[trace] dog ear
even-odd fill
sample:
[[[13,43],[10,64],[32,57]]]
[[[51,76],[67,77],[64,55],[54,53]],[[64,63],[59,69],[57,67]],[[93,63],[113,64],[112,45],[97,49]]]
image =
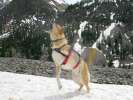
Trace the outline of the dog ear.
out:
[[[53,28],[51,29],[56,28],[57,24],[56,26],[56,23],[53,23],[52,27]]]

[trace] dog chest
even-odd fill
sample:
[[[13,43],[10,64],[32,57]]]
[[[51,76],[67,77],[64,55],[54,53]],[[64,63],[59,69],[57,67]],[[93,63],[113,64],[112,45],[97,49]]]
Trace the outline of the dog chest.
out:
[[[79,63],[80,58],[78,54],[74,51],[71,51],[70,55],[68,56],[64,56],[58,52],[54,51],[53,50],[52,55],[53,59],[56,64],[62,65],[62,69],[67,70],[72,70],[74,66],[78,63]],[[66,63],[64,65],[63,62],[67,59]]]
[[[61,65],[65,58],[63,55],[55,51],[52,51],[52,57],[55,63],[59,65]]]

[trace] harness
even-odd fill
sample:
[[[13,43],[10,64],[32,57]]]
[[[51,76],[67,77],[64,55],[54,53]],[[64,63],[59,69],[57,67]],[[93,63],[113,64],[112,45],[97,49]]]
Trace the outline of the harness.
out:
[[[75,69],[79,66],[80,62],[80,54],[72,48],[70,50],[67,56],[66,54],[65,54],[61,52],[61,49],[67,45],[68,44],[63,44],[65,45],[60,46],[62,47],[56,48],[51,49],[59,53],[63,56],[65,57],[65,58],[61,65],[64,65],[68,63],[68,61],[72,54],[72,51],[76,53],[79,57],[79,59],[77,63],[73,66],[73,69]],[[52,40],[52,42],[57,42],[66,38],[60,38],[62,39]]]

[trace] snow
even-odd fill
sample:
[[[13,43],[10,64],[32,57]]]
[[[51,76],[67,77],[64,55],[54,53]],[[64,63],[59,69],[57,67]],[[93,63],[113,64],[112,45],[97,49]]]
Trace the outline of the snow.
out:
[[[50,1],[49,4],[56,6],[53,2],[54,1]]]
[[[88,10],[86,13],[87,17],[90,13]]]
[[[92,25],[90,25],[88,26],[92,29],[93,28]]]
[[[95,11],[96,11],[99,6],[97,6],[92,10]]]
[[[126,33],[124,34],[127,39],[130,39],[127,35]]]
[[[59,3],[60,4],[66,4],[64,3],[70,4],[74,4],[81,1],[82,0],[53,0]]]
[[[93,0],[92,2],[86,3],[85,2],[84,7],[89,6],[95,3],[95,1]]]
[[[115,13],[111,13],[110,19],[113,20]]]
[[[0,39],[3,39],[9,37],[10,33],[9,35],[9,31],[8,33],[3,33],[5,34],[0,35]]]
[[[118,24],[114,23],[110,23],[112,24],[103,32],[106,39],[107,39],[108,35],[109,37],[111,33],[111,30]]]
[[[91,87],[90,93],[86,93],[85,89],[80,92],[76,91],[78,89],[78,85],[73,82],[74,81],[69,80],[61,79],[62,85],[63,83],[63,87],[60,91],[57,87],[56,79],[54,78],[43,77],[39,76],[29,75],[18,74],[5,72],[0,72],[0,100],[132,100],[133,94],[133,88],[132,86],[124,85],[98,84],[91,83],[90,85]]]
[[[21,22],[26,23],[30,23],[32,21],[29,19],[24,19],[26,20],[21,20]]]
[[[101,43],[103,39],[103,34],[101,32],[99,39],[98,37],[98,42]]]
[[[66,2],[63,0],[53,0],[59,3],[60,4],[64,4]],[[51,0],[51,2],[52,2],[52,1]]]
[[[4,5],[0,7],[0,11],[1,10],[13,0],[3,0]],[[1,0],[0,2],[2,2]]]
[[[92,48],[94,48],[99,49],[97,47],[97,43],[101,43],[103,39],[103,33],[101,33],[99,37],[96,41],[92,46]]]
[[[44,25],[46,21],[42,21],[43,26]]]
[[[28,18],[20,21],[23,23],[26,23],[31,24],[29,23],[34,24],[35,24],[35,21],[40,21],[43,25],[47,22],[44,20],[37,19],[37,18],[34,14],[32,17],[28,19]]]
[[[96,43],[96,41],[92,46],[92,48],[97,48]]]
[[[102,3],[105,2],[112,2],[116,3],[116,0],[100,0],[98,1]]]
[[[105,38],[106,40],[108,36],[111,36],[111,32],[113,28],[115,28],[118,23],[110,23],[112,24],[108,27],[106,27],[108,28],[104,30],[106,31],[101,32],[99,37],[96,42],[92,45],[93,48],[97,48],[96,45],[97,43],[101,43]]]
[[[74,4],[81,1],[82,0],[63,0],[67,3],[70,4]]]
[[[36,21],[37,21],[37,19],[34,15],[32,18]]]
[[[83,21],[82,23],[81,21],[80,27],[79,25],[80,29],[78,31],[79,38],[81,39],[81,33],[84,31],[85,27],[88,23],[87,21]]]
[[[6,2],[11,2],[13,0],[3,0],[4,4]]]
[[[133,64],[133,63],[128,63],[130,64],[125,64],[125,66],[132,66]]]
[[[120,64],[119,60],[114,60],[113,63],[114,67],[117,68],[118,68]]]
[[[80,55],[82,52],[82,47],[80,43],[78,42],[81,41],[82,38],[81,35],[85,28],[85,26],[89,23],[86,21],[84,21],[80,23],[82,24],[79,25],[78,35],[79,37],[74,45],[73,49],[77,51],[77,53],[78,51]]]

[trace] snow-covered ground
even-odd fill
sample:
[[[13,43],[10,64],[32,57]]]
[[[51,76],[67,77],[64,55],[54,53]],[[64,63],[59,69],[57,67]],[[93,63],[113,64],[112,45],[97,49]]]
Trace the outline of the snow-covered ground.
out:
[[[0,100],[132,100],[133,98],[133,88],[132,86],[124,85],[115,85],[101,84],[97,84],[91,83],[91,89],[90,93],[86,93],[85,90],[80,91],[82,92],[75,91],[78,87],[73,81],[69,80],[61,79],[62,85],[63,83],[63,88],[60,90],[58,90],[55,78],[50,78],[46,77],[29,75],[17,74],[5,72],[0,72]]]

